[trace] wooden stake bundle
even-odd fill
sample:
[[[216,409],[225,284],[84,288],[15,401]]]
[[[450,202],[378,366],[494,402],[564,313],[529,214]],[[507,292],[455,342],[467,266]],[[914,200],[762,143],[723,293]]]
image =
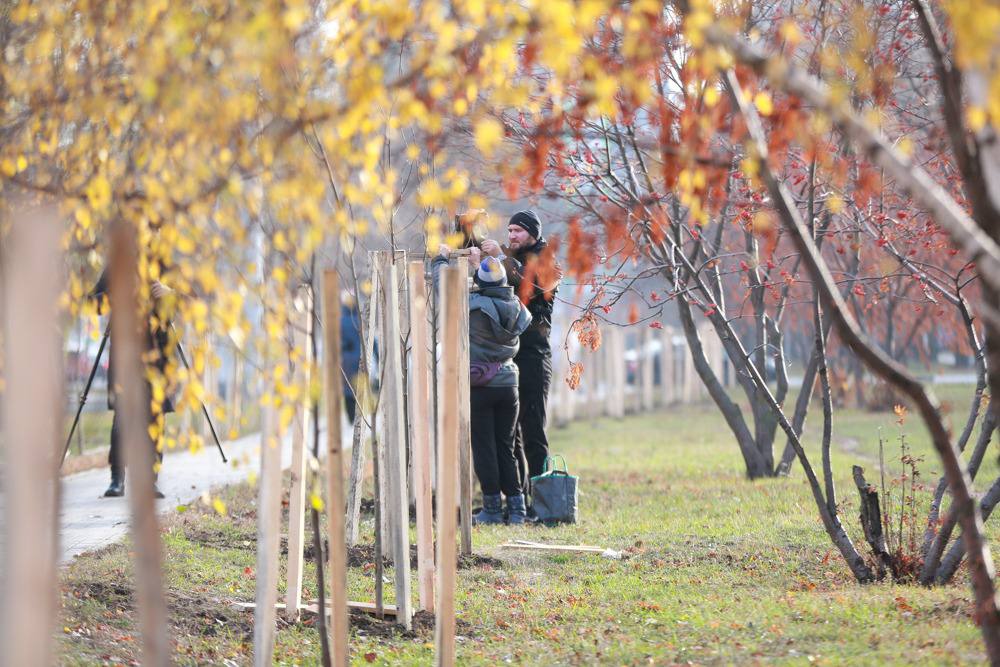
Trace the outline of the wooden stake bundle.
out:
[[[395,570],[395,587],[397,612],[396,621],[409,630],[411,623],[409,540],[409,529],[406,463],[406,433],[404,421],[403,373],[401,356],[399,326],[399,303],[397,287],[397,266],[389,259],[385,264],[383,285],[384,305],[383,318],[385,335],[384,340],[384,379],[381,401],[384,405],[385,427],[385,488],[388,494],[384,496],[389,522],[391,552]]]
[[[3,331],[6,389],[2,394],[4,426],[4,542],[5,562],[0,641],[0,665],[50,665],[56,601],[57,517],[57,474],[62,448],[62,361],[57,312],[61,286],[59,225],[50,211],[37,216],[18,216],[13,223],[3,261],[5,317]]]

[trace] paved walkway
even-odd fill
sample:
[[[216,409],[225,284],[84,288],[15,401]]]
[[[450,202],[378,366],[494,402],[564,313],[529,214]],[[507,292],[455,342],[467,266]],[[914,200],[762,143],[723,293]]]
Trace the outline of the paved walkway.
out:
[[[113,543],[125,536],[129,529],[129,509],[128,498],[104,498],[103,493],[109,483],[109,470],[105,467],[67,476],[62,479],[61,536],[61,565],[70,562],[75,556]],[[197,500],[204,492],[214,488],[243,481],[252,472],[259,473],[259,434],[254,434],[223,444],[229,463],[223,463],[216,449],[207,447],[197,455],[187,451],[166,452],[158,484],[166,498],[157,501],[158,513],[165,514],[175,510],[177,506]],[[290,466],[291,453],[290,436],[283,442],[282,467]],[[345,448],[350,449],[350,430],[344,429]]]

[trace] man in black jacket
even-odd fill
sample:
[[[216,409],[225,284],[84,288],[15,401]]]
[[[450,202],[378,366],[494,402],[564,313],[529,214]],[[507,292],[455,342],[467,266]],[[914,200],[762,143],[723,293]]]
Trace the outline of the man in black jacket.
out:
[[[542,474],[548,452],[548,443],[546,433],[546,405],[552,373],[552,355],[549,341],[554,301],[561,275],[552,250],[542,235],[540,219],[534,211],[526,210],[514,214],[508,222],[508,247],[504,250],[496,241],[488,240],[482,243],[483,252],[496,257],[509,256],[521,264],[519,271],[511,272],[511,283],[532,316],[532,323],[520,337],[520,348],[514,360],[519,370],[519,400],[520,408],[515,445],[515,453],[526,490],[531,477]]]
[[[104,497],[122,497],[125,491],[125,469],[118,414],[115,410],[115,388],[113,364],[109,362],[108,371],[108,408],[114,412],[110,439],[109,462],[111,473],[111,481],[108,488],[104,493]],[[145,343],[147,363],[156,368],[156,373],[162,376],[166,373],[170,343],[169,322],[158,322],[155,327],[151,320]],[[166,413],[175,412],[172,400],[169,394],[150,416],[152,426],[157,426],[160,431],[163,426],[162,421]],[[109,293],[109,276],[106,269],[89,295],[92,299],[98,299],[100,304]],[[162,298],[172,290],[158,281],[153,281],[150,288],[150,293],[153,300],[153,313]],[[159,443],[154,442],[156,463],[162,463],[163,452]],[[157,499],[165,497],[154,484],[154,494]],[[147,395],[151,395],[152,391],[147,380]],[[151,313],[145,316],[152,320]]]

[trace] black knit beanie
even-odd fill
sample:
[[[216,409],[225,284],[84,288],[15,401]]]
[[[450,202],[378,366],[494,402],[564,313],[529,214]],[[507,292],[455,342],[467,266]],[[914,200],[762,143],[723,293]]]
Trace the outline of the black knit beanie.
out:
[[[531,236],[537,240],[541,238],[541,221],[535,212],[531,210],[525,210],[515,213],[509,220],[509,225],[516,225],[524,229]]]

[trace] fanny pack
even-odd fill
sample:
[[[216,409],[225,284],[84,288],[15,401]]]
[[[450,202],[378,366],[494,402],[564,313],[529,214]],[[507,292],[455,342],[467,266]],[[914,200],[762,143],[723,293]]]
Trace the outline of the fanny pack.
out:
[[[488,385],[491,380],[498,374],[503,365],[503,362],[486,362],[472,361],[470,364],[470,385],[474,387],[480,387]]]

